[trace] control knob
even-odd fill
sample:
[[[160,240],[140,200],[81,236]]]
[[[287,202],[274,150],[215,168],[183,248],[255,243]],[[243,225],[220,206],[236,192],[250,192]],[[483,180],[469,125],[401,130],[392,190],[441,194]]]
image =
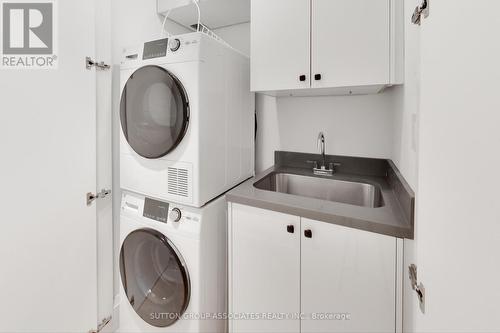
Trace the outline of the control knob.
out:
[[[178,208],[173,208],[170,213],[169,216],[170,220],[172,220],[174,222],[179,222],[181,220],[182,214],[180,209]]]
[[[178,39],[171,39],[169,43],[170,50],[173,52],[177,51],[180,48],[181,44],[180,40]]]

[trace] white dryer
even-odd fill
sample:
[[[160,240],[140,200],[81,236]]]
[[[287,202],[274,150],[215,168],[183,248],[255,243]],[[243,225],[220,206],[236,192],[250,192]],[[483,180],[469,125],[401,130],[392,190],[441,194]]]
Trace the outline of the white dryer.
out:
[[[201,208],[188,207],[160,201],[125,191],[122,196],[120,231],[121,248],[119,260],[120,272],[120,281],[119,332],[205,333],[225,333],[227,322],[224,317],[227,302],[226,235],[226,200],[221,197]]]
[[[149,42],[136,49],[125,51],[121,65],[121,90],[120,117],[121,125],[120,162],[120,188],[164,200],[200,207],[254,174],[254,98],[250,91],[249,59],[229,47],[201,33],[191,33]]]

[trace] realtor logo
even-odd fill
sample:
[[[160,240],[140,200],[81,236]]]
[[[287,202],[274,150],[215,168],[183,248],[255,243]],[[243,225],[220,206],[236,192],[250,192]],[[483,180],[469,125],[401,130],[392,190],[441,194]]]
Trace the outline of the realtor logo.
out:
[[[4,1],[1,3],[2,11],[2,55],[1,68],[55,68],[57,57],[54,52],[55,48],[55,35],[54,12],[55,2],[49,1],[27,3],[11,1]]]

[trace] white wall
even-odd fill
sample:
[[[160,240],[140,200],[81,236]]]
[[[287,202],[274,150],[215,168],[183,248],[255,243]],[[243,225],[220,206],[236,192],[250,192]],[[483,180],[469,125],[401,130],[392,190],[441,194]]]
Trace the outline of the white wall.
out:
[[[392,158],[411,186],[415,189],[417,184],[418,146],[418,125],[420,86],[420,27],[411,23],[409,19],[412,15],[415,7],[421,3],[421,0],[405,0],[405,83],[403,86],[395,87],[391,92],[394,105],[394,120],[393,145]]]
[[[389,92],[375,95],[352,96],[314,97],[289,97],[279,98],[277,102],[279,131],[280,137],[280,146],[281,150],[304,152],[317,152],[317,138],[320,131],[324,132],[326,140],[326,154],[350,155],[355,156],[390,158],[392,153],[393,113],[391,98]]]
[[[417,195],[418,203],[418,151],[419,129],[418,125],[420,104],[420,27],[411,23],[410,18],[415,7],[420,4],[420,0],[405,0],[405,85],[397,87],[391,91],[394,105],[394,123],[392,159],[395,163]],[[405,332],[413,332],[415,325],[415,320],[418,309],[418,301],[411,287],[408,272],[408,266],[416,262],[416,253],[417,239],[413,240],[404,240],[404,261],[403,300],[403,323]],[[418,228],[418,222],[415,222],[415,236]]]

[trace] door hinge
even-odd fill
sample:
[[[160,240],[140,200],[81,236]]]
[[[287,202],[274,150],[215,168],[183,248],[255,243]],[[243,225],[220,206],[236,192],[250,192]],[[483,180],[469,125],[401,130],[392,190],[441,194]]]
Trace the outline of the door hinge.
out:
[[[85,61],[85,65],[87,70],[91,70],[93,66],[94,67],[98,70],[106,70],[110,69],[110,65],[104,63],[103,61],[99,62],[93,60],[89,57],[86,57]]]
[[[425,313],[425,289],[422,283],[418,283],[417,272],[417,266],[413,264],[412,263],[409,267],[409,278],[411,282],[411,286],[412,288],[417,294],[419,301],[420,308],[422,313]]]
[[[422,4],[421,5],[416,7],[414,12],[412,16],[412,23],[417,25],[421,25],[422,16],[426,19],[429,15],[429,1],[431,0],[422,0]]]
[[[102,189],[101,191],[96,194],[90,192],[86,194],[86,198],[87,206],[90,206],[94,200],[101,199],[105,198],[110,195],[112,191],[108,189]]]
[[[111,321],[112,317],[110,316],[106,318],[102,320],[102,321],[97,327],[97,329],[88,330],[90,331],[87,333],[97,333],[101,332],[104,327]]]

